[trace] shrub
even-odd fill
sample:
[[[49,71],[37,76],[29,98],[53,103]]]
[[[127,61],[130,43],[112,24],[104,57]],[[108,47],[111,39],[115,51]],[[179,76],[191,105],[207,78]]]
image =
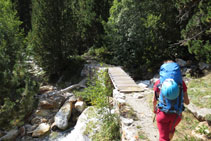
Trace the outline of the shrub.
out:
[[[120,140],[119,121],[117,116],[113,114],[111,114],[110,110],[108,111],[107,109],[110,109],[109,100],[109,96],[111,96],[112,92],[112,86],[108,75],[107,70],[103,70],[99,72],[98,72],[96,76],[90,80],[88,84],[88,87],[86,88],[81,92],[77,92],[76,95],[83,98],[84,100],[89,101],[92,105],[97,107],[101,110],[98,111],[103,113],[102,121],[103,120],[102,128],[94,135],[93,135],[92,139],[95,141],[99,141],[103,140],[105,141],[116,140]],[[91,124],[86,128],[90,129],[96,125]]]

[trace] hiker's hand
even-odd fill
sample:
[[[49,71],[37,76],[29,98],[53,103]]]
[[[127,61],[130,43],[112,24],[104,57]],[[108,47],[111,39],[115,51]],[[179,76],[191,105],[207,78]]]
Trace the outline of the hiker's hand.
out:
[[[155,108],[157,107],[153,108],[153,111],[156,115],[157,111],[157,108]]]

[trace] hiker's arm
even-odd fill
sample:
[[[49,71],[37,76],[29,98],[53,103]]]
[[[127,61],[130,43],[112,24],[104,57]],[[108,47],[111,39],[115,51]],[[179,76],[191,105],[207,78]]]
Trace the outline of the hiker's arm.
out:
[[[184,97],[183,95],[184,99],[184,102],[187,106],[189,103],[189,99],[187,91],[187,87],[184,81],[183,82],[183,89]]]
[[[189,103],[189,98],[187,92],[184,92],[184,102],[187,106]]]

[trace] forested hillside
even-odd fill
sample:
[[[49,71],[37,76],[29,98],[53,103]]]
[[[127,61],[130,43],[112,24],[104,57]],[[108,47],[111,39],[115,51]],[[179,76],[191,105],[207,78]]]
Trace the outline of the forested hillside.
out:
[[[134,78],[141,79],[149,77],[157,71],[163,60],[180,58],[197,62],[211,63],[211,0],[205,0],[123,0],[41,0],[0,0],[0,116],[0,129],[6,129],[20,125],[25,117],[32,112],[33,108],[36,103],[34,96],[38,91],[39,85],[43,83],[55,83],[63,76],[63,81],[73,80],[87,59],[94,59],[100,62],[122,66],[128,71],[133,73]],[[32,61],[42,68],[44,72],[43,78],[38,78],[30,72],[29,61]]]

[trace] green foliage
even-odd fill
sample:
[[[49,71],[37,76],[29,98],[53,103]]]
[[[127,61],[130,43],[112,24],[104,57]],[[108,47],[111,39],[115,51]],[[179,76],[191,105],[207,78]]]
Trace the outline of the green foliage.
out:
[[[92,105],[97,107],[102,110],[98,111],[103,115],[102,119],[103,125],[102,123],[102,128],[94,135],[93,135],[92,139],[95,141],[100,141],[102,140],[107,141],[116,140],[120,140],[119,121],[117,116],[110,113],[110,111],[106,109],[110,107],[109,102],[109,96],[111,96],[112,92],[112,86],[108,75],[107,70],[101,70],[100,73],[99,71],[93,80],[92,78],[88,84],[88,87],[86,88],[81,92],[77,92],[76,94],[78,97],[82,97],[84,100],[89,101]],[[86,132],[88,134],[89,130],[95,128],[95,124],[91,123],[87,126]]]
[[[29,46],[32,46],[33,50],[35,53],[34,57],[42,68],[46,71],[48,75],[53,77],[56,79],[61,76],[62,72],[66,70],[69,67],[71,67],[69,57],[76,54],[77,50],[75,46],[75,41],[77,41],[75,34],[76,30],[76,26],[73,20],[73,18],[71,6],[71,2],[66,0],[67,1],[48,1],[40,0],[42,1],[34,0],[32,2],[32,32],[31,41]]]
[[[87,1],[81,0],[67,1],[69,0],[61,1],[60,0],[54,1],[36,0],[32,0],[32,33],[30,47],[31,45],[35,53],[35,58],[39,64],[48,74],[58,78],[62,73],[70,68],[72,69],[70,57],[79,55],[83,54],[86,50],[92,46],[101,46],[101,38],[103,31],[103,27],[101,23],[103,19],[104,20],[108,17],[103,10],[107,7],[107,11],[109,10],[107,5],[108,1],[89,0]],[[102,9],[102,5],[106,5],[106,7]],[[99,3],[100,7],[96,7]]]
[[[84,58],[87,58],[96,60],[100,62],[109,62],[110,64],[110,60],[108,60],[112,57],[110,57],[110,53],[106,47],[102,47],[98,48],[90,47],[92,48],[89,48],[88,52],[84,54],[83,55]]]
[[[103,122],[103,124],[101,130],[100,130],[92,137],[93,139],[93,141],[120,141],[120,129],[119,131],[120,127],[118,117],[114,115],[108,114],[108,115],[104,117]]]
[[[0,59],[0,100],[1,98],[0,105],[0,124],[2,129],[10,128],[11,126],[18,125],[23,118],[32,111],[34,103],[34,95],[38,89],[36,81],[33,81],[27,72],[25,61],[27,53],[24,51],[25,43],[24,38],[22,32],[18,29],[21,23],[16,16],[16,11],[12,9],[14,8],[10,0],[0,0]]]
[[[180,10],[179,16],[179,20],[181,23],[182,31],[181,29],[182,38],[184,39],[181,44],[188,46],[189,52],[195,55],[196,55],[196,59],[200,61],[205,61],[210,64],[211,60],[211,55],[210,57],[211,51],[211,45],[210,41],[211,35],[211,7],[211,2],[208,0],[199,1],[189,0],[180,0],[176,2],[176,5],[179,12]]]
[[[90,47],[97,48],[101,47],[103,43],[102,42],[104,31],[103,27],[102,22],[107,21],[109,16],[109,10],[111,6],[112,0],[86,0],[88,1],[80,0],[75,0],[72,2],[73,18],[74,21],[77,26],[77,34],[76,34],[78,42],[75,45],[78,49],[79,54],[82,54],[90,48]]]
[[[108,75],[107,71],[102,71],[98,73],[97,74],[94,78],[89,80],[88,85],[87,89],[86,87],[82,92],[78,92],[75,94],[79,97],[81,97],[86,101],[87,101],[91,103],[91,105],[96,106],[100,108],[107,107],[109,106],[109,96],[111,96],[112,92],[112,86],[110,81]]]
[[[208,134],[207,130],[208,132],[208,127],[206,125],[202,125],[198,127],[198,130],[196,130],[198,133],[206,135]]]
[[[184,50],[176,46],[170,46],[180,38],[179,26],[176,22],[175,18],[177,14],[173,1],[169,1],[149,0],[140,1],[134,0],[121,0],[123,1],[114,0],[113,5],[110,10],[110,16],[108,21],[105,25],[105,28],[107,35],[105,38],[107,47],[112,57],[113,63],[124,66],[129,69],[136,70],[136,75],[140,77],[146,76],[146,71],[153,71],[157,69],[162,61],[167,58],[173,58],[181,56],[185,54]]]

